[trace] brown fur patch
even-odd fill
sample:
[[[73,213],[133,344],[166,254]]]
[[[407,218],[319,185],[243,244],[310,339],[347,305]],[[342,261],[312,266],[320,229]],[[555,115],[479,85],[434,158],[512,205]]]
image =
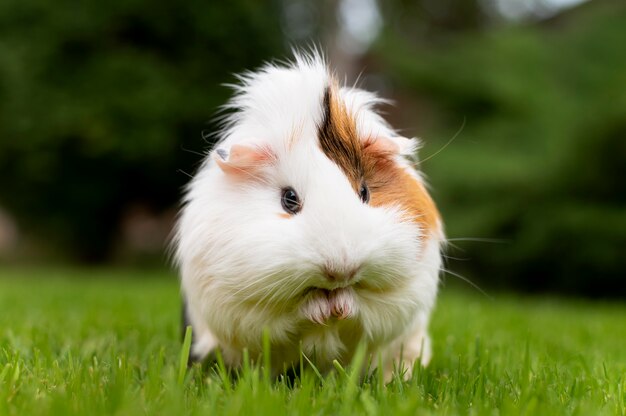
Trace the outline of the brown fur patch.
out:
[[[398,205],[410,215],[412,221],[416,222],[425,233],[436,229],[439,216],[436,206],[423,184],[408,172],[394,160],[395,155],[388,152],[382,152],[373,145],[371,140],[366,140],[364,150],[364,161],[363,161],[365,176],[364,178],[370,189],[370,205],[375,206],[387,206]]]
[[[323,99],[323,118],[318,128],[318,136],[321,149],[327,157],[336,163],[345,174],[356,191],[360,188],[363,178],[363,156],[362,145],[357,134],[356,122],[343,101],[338,95],[338,89],[334,83],[326,88]]]
[[[408,172],[394,160],[397,154],[395,147],[371,138],[361,140],[358,135],[355,119],[339,96],[337,85],[333,82],[325,91],[323,99],[323,118],[318,128],[318,132],[320,147],[327,157],[337,164],[347,177],[358,196],[361,185],[365,183],[370,189],[370,205],[377,207],[398,205],[410,215],[410,220],[418,224],[425,234],[436,228],[439,215],[434,203],[423,184]]]

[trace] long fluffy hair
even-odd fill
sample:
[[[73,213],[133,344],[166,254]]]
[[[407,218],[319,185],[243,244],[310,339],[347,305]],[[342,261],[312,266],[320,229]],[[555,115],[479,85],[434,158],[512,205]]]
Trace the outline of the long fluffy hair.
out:
[[[372,353],[382,353],[387,370],[397,361],[428,361],[431,352],[426,327],[436,296],[443,238],[441,219],[412,161],[417,141],[399,136],[375,110],[381,100],[374,94],[359,89],[341,86],[319,54],[296,54],[294,61],[285,65],[272,64],[240,76],[220,138],[187,188],[175,239],[175,254],[181,277],[182,288],[195,336],[193,354],[200,360],[215,348],[220,348],[227,364],[238,365],[245,347],[253,354],[260,352],[263,330],[269,331],[274,368],[298,359],[298,347],[301,343],[305,353],[315,354],[320,368],[327,368],[334,359],[349,359],[362,339]]]

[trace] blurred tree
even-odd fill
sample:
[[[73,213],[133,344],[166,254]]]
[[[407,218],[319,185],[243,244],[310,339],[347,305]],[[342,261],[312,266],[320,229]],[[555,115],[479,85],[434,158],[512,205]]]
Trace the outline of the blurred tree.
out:
[[[369,3],[371,21],[379,25],[379,12],[385,28],[362,63],[351,62],[360,52],[341,58],[337,43],[347,18],[359,2],[294,0],[170,3],[124,0],[49,3],[42,0],[0,2],[0,204],[17,217],[23,229],[84,260],[105,260],[125,209],[132,204],[146,205],[157,211],[175,205],[188,178],[180,169],[191,171],[209,143],[202,141],[201,132],[216,131],[210,117],[231,93],[220,84],[234,80],[229,74],[256,67],[265,59],[284,56],[286,39],[305,44],[316,38],[326,40],[323,45],[347,71],[368,67],[381,89],[391,85],[398,102],[394,114],[420,107],[423,112],[405,114],[406,125],[418,125],[418,135],[427,139],[421,156],[433,155],[467,120],[458,138],[424,165],[442,210],[450,237],[484,237],[504,239],[505,244],[463,244],[471,261],[452,266],[470,273],[472,278],[495,285],[601,294],[624,294],[623,268],[626,251],[626,190],[623,179],[626,162],[626,56],[619,46],[626,44],[626,4],[621,0],[596,0],[546,20],[535,15],[518,25],[507,25],[496,10],[501,0],[388,0]],[[546,4],[519,0],[519,4]]]
[[[46,237],[50,243],[62,245],[84,260],[99,260],[105,258],[123,208],[132,202],[144,202],[158,210],[175,204],[188,177],[177,170],[194,165],[206,145],[199,136],[202,131],[211,132],[216,126],[206,123],[231,92],[220,84],[234,80],[229,74],[258,66],[263,60],[284,53],[280,28],[280,3],[249,0],[222,2],[191,1],[185,2],[148,2],[144,0],[61,2],[6,0],[0,4],[0,203],[11,210],[26,231]]]
[[[490,15],[478,0],[388,0],[379,2],[383,11],[388,28],[393,28],[394,33],[401,34],[404,40],[409,42],[418,41],[437,42],[443,38],[479,30],[488,25],[490,21]]]
[[[432,119],[421,135],[432,142],[421,153],[426,157],[453,136],[465,117],[466,125],[457,140],[425,164],[446,221],[449,237],[487,237],[504,239],[504,244],[463,244],[471,261],[453,266],[466,269],[476,279],[502,286],[511,285],[532,290],[553,290],[597,294],[626,295],[623,271],[626,248],[626,188],[623,180],[626,163],[626,57],[619,45],[626,45],[626,3],[614,1],[590,3],[543,23],[512,27],[449,39],[445,49],[413,40],[389,25],[376,48],[375,55],[385,63],[383,71],[394,75],[394,81],[404,92],[409,91],[430,103]],[[432,139],[441,138],[434,147]]]

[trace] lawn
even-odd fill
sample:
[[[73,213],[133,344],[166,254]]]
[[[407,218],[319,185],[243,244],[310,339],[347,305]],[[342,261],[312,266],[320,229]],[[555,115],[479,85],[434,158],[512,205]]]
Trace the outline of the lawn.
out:
[[[175,275],[165,272],[138,272],[103,270],[86,270],[0,269],[0,415],[75,414],[164,414],[231,414],[235,415],[326,414],[529,414],[626,415],[626,304],[493,294],[491,299],[473,290],[443,287],[432,325],[435,358],[427,369],[417,371],[410,381],[384,384],[375,375],[360,381],[348,362],[322,379],[312,370],[305,371],[301,379],[272,381],[259,367],[245,368],[235,383],[223,370],[194,368],[182,374],[178,290]]]

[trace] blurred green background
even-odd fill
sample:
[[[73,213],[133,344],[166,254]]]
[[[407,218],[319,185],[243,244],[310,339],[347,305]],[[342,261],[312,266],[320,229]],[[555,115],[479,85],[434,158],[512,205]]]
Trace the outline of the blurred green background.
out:
[[[0,263],[20,265],[62,263],[166,266],[165,249],[183,187],[214,139],[216,110],[231,94],[223,84],[236,81],[233,74],[257,67],[267,60],[290,57],[290,48],[320,45],[339,74],[396,102],[384,109],[389,120],[405,135],[423,138],[420,159],[445,220],[449,244],[447,268],[487,288],[558,292],[589,296],[626,296],[626,184],[626,2],[619,0],[342,0],[149,2],[145,0],[82,1],[5,0],[0,5]]]

